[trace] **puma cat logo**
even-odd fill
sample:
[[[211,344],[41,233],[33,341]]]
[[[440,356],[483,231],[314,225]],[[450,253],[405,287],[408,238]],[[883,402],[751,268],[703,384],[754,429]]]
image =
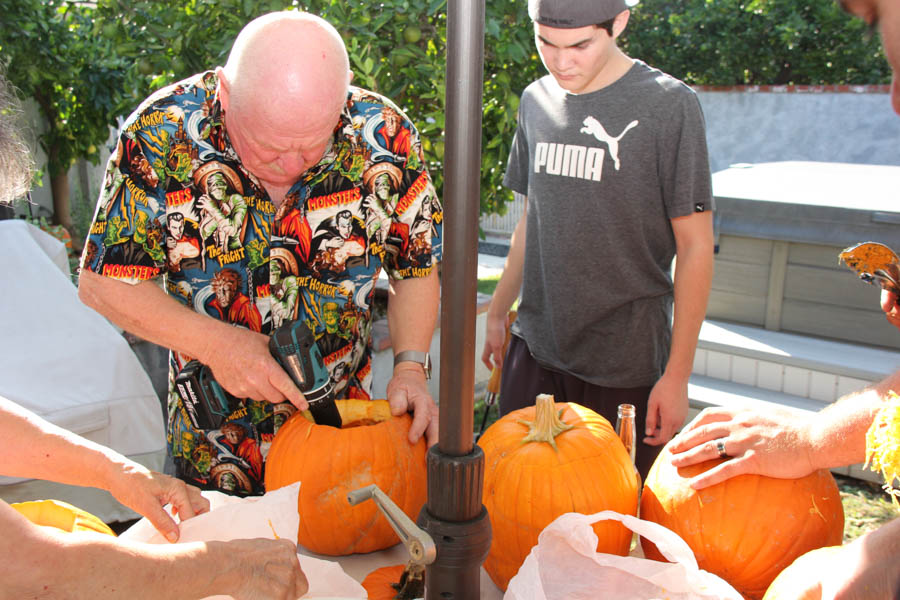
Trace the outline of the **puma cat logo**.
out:
[[[599,121],[591,116],[587,116],[583,122],[583,126],[580,131],[582,133],[592,135],[599,141],[607,144],[610,156],[613,158],[615,171],[620,169],[620,161],[618,157],[619,142],[628,131],[639,124],[638,120],[631,121],[618,136],[612,136],[607,132]]]

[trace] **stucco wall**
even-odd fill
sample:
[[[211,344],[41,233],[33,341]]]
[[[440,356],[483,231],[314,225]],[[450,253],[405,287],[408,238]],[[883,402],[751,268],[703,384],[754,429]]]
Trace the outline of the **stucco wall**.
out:
[[[827,92],[812,88],[757,91],[738,88],[723,91],[702,89],[697,90],[707,123],[707,135],[712,172],[716,172],[736,163],[748,163],[799,160],[872,164],[900,165],[900,117],[892,111],[888,92],[880,87],[853,88],[861,91]]]

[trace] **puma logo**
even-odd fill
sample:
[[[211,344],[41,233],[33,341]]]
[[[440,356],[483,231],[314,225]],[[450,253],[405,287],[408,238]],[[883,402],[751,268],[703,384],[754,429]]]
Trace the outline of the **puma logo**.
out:
[[[619,142],[628,131],[639,124],[638,120],[631,121],[618,136],[612,136],[607,132],[599,121],[591,116],[587,116],[583,122],[583,126],[580,130],[581,133],[592,135],[599,141],[607,144],[609,153],[613,159],[615,171],[620,169],[620,161],[618,157]]]

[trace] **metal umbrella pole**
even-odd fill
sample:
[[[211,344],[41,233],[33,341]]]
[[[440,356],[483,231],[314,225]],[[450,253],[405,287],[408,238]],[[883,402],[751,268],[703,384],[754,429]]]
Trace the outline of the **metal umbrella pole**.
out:
[[[484,454],[473,442],[478,222],[480,202],[480,182],[485,0],[448,0],[444,188],[444,212],[441,314],[439,441],[427,454],[428,490],[427,499],[417,523],[430,534],[437,546],[436,560],[425,568],[426,600],[480,599],[480,567],[490,547],[490,522],[482,502]]]

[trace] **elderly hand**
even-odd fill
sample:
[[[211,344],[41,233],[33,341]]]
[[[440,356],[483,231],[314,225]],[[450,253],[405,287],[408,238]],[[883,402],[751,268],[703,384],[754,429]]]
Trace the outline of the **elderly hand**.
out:
[[[437,443],[438,435],[438,410],[427,388],[427,381],[421,367],[411,363],[401,363],[394,368],[393,376],[387,386],[387,399],[390,405],[392,414],[396,416],[411,411],[413,412],[413,422],[408,436],[410,443],[416,443],[424,432],[429,447]]]
[[[273,540],[261,539],[239,539],[226,542],[207,542],[207,546],[214,557],[218,557],[215,563],[220,566],[212,574],[214,578],[211,587],[221,594],[226,593],[237,600],[294,600],[306,594],[309,588],[308,581],[300,566],[296,546],[288,540]]]
[[[211,369],[217,382],[235,397],[269,402],[274,404],[289,401],[300,410],[308,409],[308,403],[289,375],[270,354],[269,347],[269,336],[239,327],[228,327],[228,339],[217,338],[215,345],[203,359]]]
[[[671,442],[672,464],[678,468],[704,462],[720,457],[715,443],[720,440],[729,459],[691,480],[693,489],[701,489],[741,474],[757,474],[780,478],[800,478],[816,470],[811,458],[811,445],[808,421],[787,409],[774,409],[763,412],[748,410],[717,408],[706,408]]]
[[[199,489],[182,481],[163,474],[151,471],[136,463],[126,465],[113,479],[114,485],[109,486],[109,490],[118,501],[146,517],[167,540],[174,543],[179,539],[179,527],[163,508],[167,503],[172,505],[174,513],[184,520],[209,511],[209,501],[201,495]]]

